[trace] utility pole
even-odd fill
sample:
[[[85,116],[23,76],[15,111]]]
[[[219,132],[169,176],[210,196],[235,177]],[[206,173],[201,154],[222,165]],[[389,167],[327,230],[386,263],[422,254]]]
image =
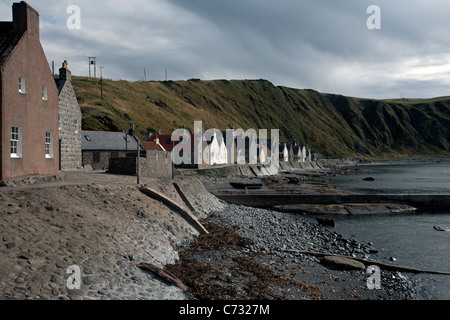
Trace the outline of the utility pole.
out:
[[[102,69],[105,67],[99,67],[100,69],[101,76],[100,76],[101,92],[101,100],[103,100],[103,84],[102,73]]]
[[[166,94],[166,102],[167,108],[169,108],[168,95],[168,89],[167,87]],[[167,68],[165,71],[165,80],[167,83]]]
[[[146,79],[146,71],[144,68],[144,82],[148,81]]]
[[[140,139],[139,139],[136,137],[135,137],[137,141],[137,184],[141,183],[140,182]]]

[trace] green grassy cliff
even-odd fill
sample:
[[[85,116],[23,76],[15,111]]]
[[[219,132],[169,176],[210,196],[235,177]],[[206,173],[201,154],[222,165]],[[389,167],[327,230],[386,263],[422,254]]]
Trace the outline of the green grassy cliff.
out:
[[[187,81],[137,82],[103,80],[103,101],[99,79],[80,77],[73,77],[73,84],[83,115],[83,130],[127,130],[133,121],[139,134],[143,139],[148,132],[170,133],[175,129],[184,127],[192,132],[194,120],[202,120],[204,129],[213,128],[224,130],[230,127],[248,129],[279,129],[281,141],[297,140],[302,144],[307,144],[316,152],[326,156],[336,157],[362,155],[367,157],[438,156],[450,156],[450,97],[410,100],[406,99],[390,100],[375,100],[320,93],[313,90],[304,90],[275,86],[267,80],[224,80],[204,81],[193,78]]]

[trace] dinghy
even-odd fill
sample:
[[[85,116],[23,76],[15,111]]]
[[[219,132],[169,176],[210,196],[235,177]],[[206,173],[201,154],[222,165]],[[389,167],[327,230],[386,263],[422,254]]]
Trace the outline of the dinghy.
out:
[[[437,226],[433,226],[433,227],[435,230],[440,231],[450,232],[450,230],[446,227]]]

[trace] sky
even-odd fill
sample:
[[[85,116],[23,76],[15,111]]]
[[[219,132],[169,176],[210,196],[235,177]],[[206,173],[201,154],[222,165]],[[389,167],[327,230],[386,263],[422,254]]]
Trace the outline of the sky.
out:
[[[96,57],[96,77],[102,76],[108,79],[138,81],[147,80],[165,80],[166,72],[168,80],[185,80],[198,77],[203,80],[224,79],[266,79],[276,85],[365,98],[426,98],[450,95],[450,1],[445,0],[204,0],[27,0],[39,12],[41,42],[50,65],[54,60],[56,73],[64,60],[68,60],[73,75],[89,76],[89,57]],[[12,1],[0,0],[0,21],[12,21]],[[367,10],[377,5],[378,11]],[[74,5],[80,11],[72,11]],[[91,76],[95,70],[91,65]]]

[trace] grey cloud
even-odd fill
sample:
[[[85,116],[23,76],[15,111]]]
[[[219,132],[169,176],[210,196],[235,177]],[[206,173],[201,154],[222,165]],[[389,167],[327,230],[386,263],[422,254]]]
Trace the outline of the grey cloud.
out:
[[[72,2],[28,0],[30,4],[40,11],[44,26],[41,36],[49,60],[69,59],[73,74],[88,75],[87,56],[95,55],[107,76],[116,79],[140,80],[146,68],[148,79],[164,80],[164,69],[168,70],[169,78],[175,80],[196,77],[207,79],[264,78],[276,84],[355,96],[386,97],[412,94],[428,96],[431,91],[436,95],[450,95],[450,73],[446,81],[445,74],[449,71],[450,26],[447,15],[450,10],[450,2],[445,0],[412,1],[370,0],[276,0],[157,0],[147,1],[133,0],[97,1],[77,0],[82,12],[82,31],[71,31],[64,27],[67,7]],[[367,7],[373,4],[380,5],[382,30],[370,30],[366,29]],[[443,71],[436,71],[435,79],[427,72],[422,80],[418,71],[409,79],[408,72],[441,65]],[[0,8],[6,7],[3,1]]]

